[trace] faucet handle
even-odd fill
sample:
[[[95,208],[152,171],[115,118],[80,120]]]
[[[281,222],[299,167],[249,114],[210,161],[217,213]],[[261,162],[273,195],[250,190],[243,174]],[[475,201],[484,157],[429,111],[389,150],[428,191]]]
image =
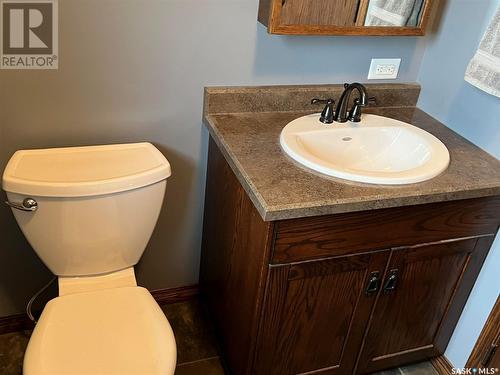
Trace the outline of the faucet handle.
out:
[[[372,103],[376,105],[377,103],[377,101],[375,97],[371,97],[366,99],[366,104],[362,104],[359,98],[354,99],[354,106],[358,106],[363,107],[372,104]]]
[[[311,104],[318,104],[333,105],[335,102],[335,100],[330,98],[326,99],[321,99],[315,98],[311,100]]]
[[[329,124],[333,123],[334,111],[333,106],[335,102],[336,101],[330,98],[326,99],[321,99],[315,98],[311,100],[311,104],[325,104],[325,107],[322,112],[319,120],[323,123],[328,124]]]
[[[360,122],[361,120],[361,107],[364,107],[373,103],[377,104],[377,101],[375,97],[371,97],[366,100],[367,104],[361,104],[361,103],[360,99],[356,98],[354,101],[354,105],[352,109],[348,112],[348,120],[352,122]]]

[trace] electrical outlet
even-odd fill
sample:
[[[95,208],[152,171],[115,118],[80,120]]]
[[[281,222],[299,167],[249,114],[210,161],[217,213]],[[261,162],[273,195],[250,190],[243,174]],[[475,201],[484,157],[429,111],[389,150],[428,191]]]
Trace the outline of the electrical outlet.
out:
[[[376,67],[376,74],[379,75],[393,75],[396,67],[394,64],[377,64]]]
[[[368,75],[368,79],[396,79],[398,75],[399,67],[402,59],[398,58],[396,59],[372,59]]]

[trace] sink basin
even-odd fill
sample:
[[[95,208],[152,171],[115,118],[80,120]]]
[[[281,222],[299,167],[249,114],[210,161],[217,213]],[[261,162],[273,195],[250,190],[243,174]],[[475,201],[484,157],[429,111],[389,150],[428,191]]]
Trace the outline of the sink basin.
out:
[[[427,132],[412,125],[390,118],[369,114],[362,115],[361,123],[343,123],[324,124],[319,121],[319,113],[299,118],[289,123],[283,130],[280,137],[281,146],[288,155],[304,166],[327,175],[358,182],[395,185],[421,182],[437,176],[448,167],[450,158],[447,148],[439,139]]]

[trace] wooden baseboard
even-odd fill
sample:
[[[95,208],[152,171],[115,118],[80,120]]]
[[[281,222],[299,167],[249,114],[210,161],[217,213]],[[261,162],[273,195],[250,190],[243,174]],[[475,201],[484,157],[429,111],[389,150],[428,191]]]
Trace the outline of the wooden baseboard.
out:
[[[20,313],[22,314],[17,314],[4,317],[0,317],[0,334],[20,331],[34,329],[34,324],[28,317],[26,313]]]
[[[155,290],[151,291],[152,296],[154,297],[158,304],[162,305],[165,304],[170,304],[174,303],[181,302],[193,299],[197,297],[199,293],[199,289],[198,285],[192,285],[190,286],[186,286],[174,288],[163,289]]]
[[[451,375],[453,366],[449,361],[444,355],[440,356],[432,359],[431,362],[434,367],[439,374],[442,375]]]
[[[159,305],[163,305],[168,304],[186,301],[197,297],[199,293],[198,285],[191,285],[182,287],[162,289],[151,291],[152,295]],[[28,317],[26,313],[22,313],[4,317],[0,317],[0,334],[2,334],[20,331],[34,329],[34,324]]]

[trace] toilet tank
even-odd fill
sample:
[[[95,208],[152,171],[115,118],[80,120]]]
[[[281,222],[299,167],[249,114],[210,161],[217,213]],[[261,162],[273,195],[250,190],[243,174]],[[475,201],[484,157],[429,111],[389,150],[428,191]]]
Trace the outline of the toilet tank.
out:
[[[158,218],[161,209],[166,186],[166,180],[171,174],[170,165],[164,156],[150,143],[126,144],[17,151],[10,160],[5,170],[2,181],[7,196],[18,224],[34,250],[51,271],[58,276],[87,276],[103,274],[131,267],[139,261],[149,240]],[[27,198],[37,203],[23,204]]]

